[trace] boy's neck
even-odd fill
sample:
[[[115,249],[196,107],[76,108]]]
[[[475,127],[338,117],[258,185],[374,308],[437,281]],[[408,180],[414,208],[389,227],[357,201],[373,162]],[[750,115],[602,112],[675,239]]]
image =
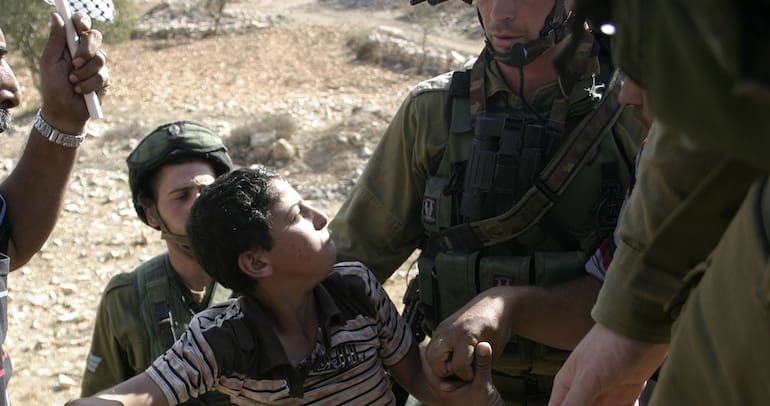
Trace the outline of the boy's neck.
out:
[[[263,286],[258,286],[256,298],[269,312],[273,322],[273,327],[284,348],[287,356],[292,365],[298,364],[314,349],[319,325],[318,314],[313,290],[297,294],[287,292],[296,292],[300,290],[284,289],[274,289]]]

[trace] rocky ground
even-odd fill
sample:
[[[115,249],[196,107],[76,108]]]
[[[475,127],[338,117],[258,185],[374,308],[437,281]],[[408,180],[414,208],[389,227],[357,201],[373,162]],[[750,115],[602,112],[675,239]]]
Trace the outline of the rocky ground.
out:
[[[60,405],[77,395],[100,292],[112,275],[129,270],[164,249],[157,233],[137,220],[131,202],[123,159],[143,135],[164,122],[181,119],[197,120],[222,132],[238,164],[267,163],[278,168],[309,201],[333,215],[359,175],[387,123],[412,84],[451,65],[477,51],[481,40],[464,35],[474,23],[466,11],[451,14],[451,28],[429,29],[401,16],[405,8],[390,1],[322,0],[248,1],[234,2],[228,9],[228,23],[221,26],[226,35],[207,36],[191,27],[206,25],[193,14],[174,14],[155,1],[136,0],[141,12],[154,11],[135,40],[107,47],[113,84],[104,106],[105,118],[90,125],[91,135],[83,145],[58,226],[43,249],[26,266],[10,275],[9,334],[5,345],[14,360],[14,374],[10,388],[11,401],[17,405]],[[17,110],[16,130],[3,136],[4,147],[0,156],[0,174],[12,169],[23,145],[39,101],[28,74],[12,54],[11,60],[25,89],[26,102]],[[349,41],[374,40],[381,64],[359,61]],[[398,303],[406,283],[406,265],[385,285]],[[164,34],[153,28],[175,26]],[[411,64],[402,55],[414,57]]]

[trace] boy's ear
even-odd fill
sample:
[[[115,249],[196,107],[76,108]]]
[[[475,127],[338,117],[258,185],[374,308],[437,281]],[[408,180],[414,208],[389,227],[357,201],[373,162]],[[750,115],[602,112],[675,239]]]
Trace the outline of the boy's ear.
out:
[[[256,279],[266,277],[271,275],[273,271],[266,254],[266,251],[259,249],[255,249],[253,250],[245,251],[238,256],[238,264],[241,271]]]

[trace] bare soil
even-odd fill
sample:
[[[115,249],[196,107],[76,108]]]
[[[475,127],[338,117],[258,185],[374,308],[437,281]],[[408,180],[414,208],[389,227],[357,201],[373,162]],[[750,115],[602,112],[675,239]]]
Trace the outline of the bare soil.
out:
[[[115,273],[126,272],[165,249],[157,233],[138,220],[131,204],[124,159],[142,136],[165,121],[194,119],[220,130],[241,165],[251,165],[249,147],[242,136],[251,127],[290,117],[292,132],[286,136],[297,152],[292,159],[268,159],[315,205],[334,215],[365,164],[389,120],[410,88],[426,76],[357,61],[346,41],[354,34],[384,26],[420,40],[421,28],[401,18],[401,8],[390,5],[391,1],[255,0],[234,3],[231,8],[255,17],[272,15],[278,24],[246,34],[210,37],[205,39],[137,40],[107,47],[113,84],[104,106],[105,118],[90,125],[91,135],[81,148],[78,165],[68,191],[66,204],[58,225],[45,246],[26,266],[10,275],[9,334],[5,344],[15,364],[9,392],[15,405],[59,405],[77,396],[101,290]],[[17,128],[11,135],[3,134],[5,146],[0,154],[0,175],[12,168],[28,135],[32,115],[39,105],[39,98],[31,88],[31,77],[12,56],[20,82],[25,86],[26,100],[17,112]],[[431,45],[472,52],[479,48],[480,41],[444,33],[431,37]],[[408,263],[385,285],[398,304],[406,282]],[[137,0],[137,6],[146,11],[159,1]]]

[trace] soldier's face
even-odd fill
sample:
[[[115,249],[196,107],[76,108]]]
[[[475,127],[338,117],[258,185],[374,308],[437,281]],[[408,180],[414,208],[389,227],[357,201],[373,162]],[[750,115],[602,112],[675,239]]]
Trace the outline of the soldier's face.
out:
[[[495,51],[503,52],[511,48],[515,43],[526,43],[537,39],[547,17],[554,5],[555,0],[477,0],[477,7],[483,23],[486,34]]]
[[[21,94],[17,80],[6,59],[7,51],[6,41],[1,29],[0,32],[0,133],[6,130],[10,127],[11,119],[10,109],[18,106],[21,100]]]
[[[177,164],[169,164],[162,166],[156,177],[156,201],[158,212],[171,233],[179,235],[186,235],[186,223],[192,205],[199,196],[202,189],[212,183],[215,178],[215,172],[211,164],[205,161],[193,161]],[[155,220],[148,216],[149,221],[151,225],[158,226]]]

